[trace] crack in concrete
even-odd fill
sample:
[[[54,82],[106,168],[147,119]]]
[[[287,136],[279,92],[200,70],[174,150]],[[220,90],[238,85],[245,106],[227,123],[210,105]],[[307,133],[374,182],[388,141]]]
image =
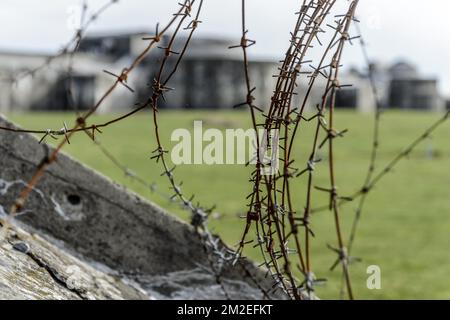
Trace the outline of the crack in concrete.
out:
[[[45,270],[46,270],[49,275],[54,281],[57,284],[65,289],[70,291],[74,293],[76,295],[82,300],[88,300],[84,295],[83,291],[76,288],[73,288],[67,284],[65,280],[61,277],[57,271],[46,263],[31,251],[25,253],[28,257],[32,259],[37,265]]]

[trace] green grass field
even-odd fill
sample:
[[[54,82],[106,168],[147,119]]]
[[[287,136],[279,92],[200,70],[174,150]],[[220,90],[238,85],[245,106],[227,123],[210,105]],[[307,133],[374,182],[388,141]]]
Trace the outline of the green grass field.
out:
[[[425,141],[391,173],[385,177],[369,196],[363,216],[353,254],[364,260],[351,266],[351,273],[356,297],[365,299],[388,298],[410,299],[414,298],[435,299],[450,299],[450,243],[450,144],[448,140],[450,129],[450,122],[445,124],[433,134],[433,138]],[[195,193],[197,201],[206,206],[217,205],[217,211],[222,213],[210,221],[210,227],[230,244],[237,244],[244,225],[239,216],[245,213],[246,197],[250,190],[249,169],[239,165],[206,166],[189,165],[178,167],[174,174],[184,182],[184,191],[188,194]],[[99,138],[109,151],[128,167],[150,182],[156,181],[159,191],[170,194],[165,177],[160,177],[161,167],[149,158],[155,146],[151,113],[142,113],[105,129]],[[371,145],[373,116],[342,111],[337,114],[337,128],[349,130],[345,138],[336,140],[337,180],[340,194],[350,194],[362,185],[367,169]],[[383,115],[380,150],[379,169],[398,153],[427,127],[438,118],[438,114],[389,112]],[[67,153],[186,220],[188,214],[175,205],[133,181],[117,169],[100,151],[85,134],[81,133],[64,148]],[[313,240],[313,255],[312,266],[317,276],[327,278],[329,283],[317,289],[319,296],[326,299],[338,298],[341,281],[340,269],[330,273],[329,268],[336,258],[335,254],[326,248],[327,243],[334,245],[336,240],[332,215],[328,212],[320,212],[313,215],[312,226],[317,237]],[[194,120],[203,120],[206,126],[221,128],[248,128],[250,124],[248,114],[244,112],[221,111],[213,112],[168,112],[161,112],[161,126],[166,149],[172,145],[168,139],[174,128],[192,128]],[[63,121],[72,124],[74,116],[69,114],[9,114],[9,118],[28,129],[61,128]],[[305,163],[309,153],[313,127],[312,123],[302,128],[297,140],[296,159],[298,166]],[[381,266],[382,275],[382,290],[369,290],[366,286],[366,267],[373,264]],[[304,203],[305,177],[297,178],[294,188],[294,197],[298,209]],[[315,185],[328,186],[327,163],[318,164]],[[343,207],[342,213],[346,234],[357,203],[351,203]],[[315,207],[326,203],[325,196],[318,193],[314,195]],[[114,117],[114,115],[92,116],[93,123],[99,123]],[[256,251],[247,251],[248,255],[257,261],[259,257]]]

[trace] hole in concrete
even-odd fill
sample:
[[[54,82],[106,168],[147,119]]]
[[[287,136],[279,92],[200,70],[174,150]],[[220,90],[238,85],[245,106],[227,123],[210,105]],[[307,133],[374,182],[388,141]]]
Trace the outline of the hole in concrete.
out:
[[[70,204],[74,206],[76,206],[80,204],[81,203],[81,199],[80,196],[73,194],[71,194],[67,196],[67,199]]]

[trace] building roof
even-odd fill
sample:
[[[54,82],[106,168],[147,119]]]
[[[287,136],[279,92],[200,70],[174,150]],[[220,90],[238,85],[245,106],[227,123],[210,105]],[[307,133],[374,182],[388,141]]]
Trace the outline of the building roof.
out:
[[[240,61],[243,59],[242,52],[239,48],[230,49],[229,47],[237,45],[240,39],[234,39],[230,37],[216,37],[209,35],[198,35],[192,38],[185,59],[188,60],[192,59],[213,60],[234,60]],[[105,38],[141,38],[146,36],[149,37],[154,34],[154,30],[142,29],[138,29],[136,30],[123,30],[117,31],[111,30],[88,33],[85,37],[86,40],[93,40]],[[252,62],[258,62],[275,63],[276,59],[262,55],[256,56],[250,53],[249,57]],[[175,43],[175,51],[180,51],[187,37],[187,33],[185,33],[180,35]],[[168,39],[169,35],[164,37]]]
[[[396,63],[395,63],[390,67],[388,71],[393,79],[399,79],[403,78],[403,79],[407,78],[408,79],[417,78],[419,75],[416,67],[410,63],[409,63],[405,61],[400,61]]]

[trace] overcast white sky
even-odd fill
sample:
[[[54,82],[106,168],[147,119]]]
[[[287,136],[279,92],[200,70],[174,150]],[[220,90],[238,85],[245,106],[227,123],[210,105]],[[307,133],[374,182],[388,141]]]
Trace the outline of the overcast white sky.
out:
[[[441,91],[450,96],[450,24],[448,20],[450,9],[450,0],[361,0],[358,13],[363,33],[368,43],[371,57],[383,62],[392,62],[403,58],[417,64],[421,72],[427,75],[437,77],[441,80]],[[83,0],[0,0],[0,50],[27,50],[51,52],[61,47],[74,33],[68,26],[70,17]],[[284,53],[295,18],[293,14],[298,8],[301,0],[247,0],[249,36],[257,41],[257,45],[252,49],[255,54],[279,58]],[[121,0],[103,14],[90,30],[152,29],[158,20],[163,24],[175,9],[179,0]],[[200,25],[199,34],[208,35],[222,35],[238,39],[240,35],[240,0],[205,0],[204,11],[201,19],[204,23]],[[351,64],[361,65],[361,54],[358,47],[354,46],[346,51],[345,62],[347,66]],[[109,0],[88,0],[89,7],[92,11]],[[344,6],[347,0],[339,0]]]

